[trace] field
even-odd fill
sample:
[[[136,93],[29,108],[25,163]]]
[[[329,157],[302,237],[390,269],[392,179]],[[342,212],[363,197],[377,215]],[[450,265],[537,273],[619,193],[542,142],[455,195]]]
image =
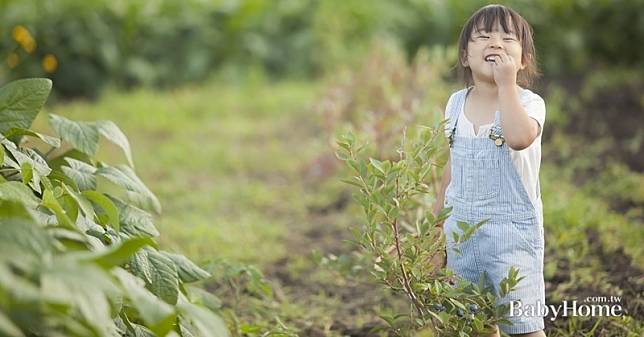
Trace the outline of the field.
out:
[[[385,291],[362,273],[342,273],[337,270],[350,269],[356,247],[345,241],[351,238],[350,228],[360,225],[363,220],[347,186],[339,181],[347,174],[331,151],[322,126],[322,116],[313,109],[313,103],[321,94],[324,83],[291,81],[234,86],[215,81],[207,85],[185,87],[168,91],[138,90],[128,93],[110,92],[94,103],[80,101],[54,105],[46,110],[78,120],[111,119],[123,128],[132,145],[137,172],[161,201],[163,211],[157,222],[161,233],[160,244],[168,249],[184,253],[202,265],[215,260],[254,265],[262,272],[276,292],[271,306],[278,316],[303,336],[367,335],[368,327],[385,326],[376,313],[389,307],[405,308],[404,297]],[[644,282],[641,266],[644,260],[639,240],[642,236],[641,215],[635,208],[628,213],[612,209],[588,187],[577,186],[565,176],[565,169],[549,162],[545,155],[541,177],[545,207],[547,300],[552,302],[589,296],[620,296],[629,315],[628,319],[571,319],[547,323],[552,336],[576,336],[577,329],[613,331],[610,336],[626,335],[626,329],[641,329]],[[103,144],[98,156],[119,157],[118,152],[108,144]],[[238,308],[242,317],[252,317],[253,308]],[[223,297],[231,295],[219,289]]]

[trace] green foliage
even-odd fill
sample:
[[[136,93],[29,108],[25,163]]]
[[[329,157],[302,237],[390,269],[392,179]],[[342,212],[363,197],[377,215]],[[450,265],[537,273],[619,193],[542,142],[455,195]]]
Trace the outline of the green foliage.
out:
[[[410,144],[405,129],[398,150],[399,160],[379,160],[366,154],[375,151],[366,144],[359,144],[352,132],[338,139],[339,151],[335,154],[350,167],[354,176],[345,182],[359,188],[360,193],[353,196],[362,209],[367,222],[363,228],[354,232],[355,242],[374,263],[370,270],[375,279],[388,288],[406,295],[415,311],[394,316],[381,316],[394,330],[401,329],[398,334],[407,336],[417,329],[429,328],[440,336],[470,336],[494,332],[494,325],[500,322],[510,323],[502,316],[509,311],[509,304],[498,304],[491,285],[482,277],[479,284],[473,284],[466,280],[460,279],[442,264],[445,249],[445,240],[442,229],[436,225],[448,216],[450,209],[446,208],[435,217],[426,196],[432,192],[427,183],[431,178],[428,174],[434,165],[433,158],[444,149],[443,128],[422,127],[419,132],[412,132]],[[505,298],[516,286],[523,277],[518,277],[518,270],[512,267],[500,284],[500,297]],[[455,242],[461,243],[469,238],[483,223],[471,225],[460,221],[459,225],[464,234],[456,234]]]
[[[225,299],[232,307],[223,311],[223,313],[231,323],[231,335],[237,337],[257,337],[264,336],[287,337],[298,337],[297,331],[285,324],[280,317],[285,314],[282,310],[277,311],[279,303],[276,298],[274,289],[271,284],[255,266],[229,262],[221,258],[208,264],[206,268],[213,276],[212,280],[217,289],[213,291],[218,297],[213,297],[210,293],[198,288],[191,288],[190,293],[198,303],[202,303],[208,307],[217,307],[222,306],[218,298]],[[298,312],[298,316],[304,314]]]
[[[410,56],[422,47],[435,45],[454,46],[464,23],[471,14],[487,2],[477,0],[463,1],[430,1],[408,0],[393,2],[385,0],[357,1],[284,0],[188,1],[158,0],[151,1],[59,0],[48,1],[25,0],[0,2],[0,57],[5,65],[0,70],[0,78],[13,79],[31,76],[49,76],[57,82],[57,93],[67,96],[95,96],[107,82],[122,86],[137,84],[167,87],[190,81],[203,81],[215,69],[263,69],[273,76],[311,75],[332,71],[345,64],[356,65],[367,52],[369,41],[375,37],[388,36],[404,47]],[[539,2],[509,1],[504,3],[520,12],[534,27],[538,62],[546,74],[584,73],[587,69],[614,66],[641,68],[642,47],[632,42],[642,40],[642,31],[637,23],[644,14],[641,0],[619,1],[548,0]]]
[[[13,79],[31,76],[48,76],[57,83],[56,92],[64,96],[84,96],[95,97],[107,83],[127,87],[136,84],[160,87],[168,87],[187,82],[205,80],[214,69],[231,66],[260,65],[271,73],[305,74],[311,71],[310,55],[313,49],[312,36],[308,28],[316,1],[283,1],[277,2],[261,0],[243,1],[187,1],[159,0],[149,1],[57,0],[45,2],[28,0],[24,1],[8,1],[0,3],[0,57],[3,61],[0,71],[0,79]]]
[[[0,311],[0,334],[12,336],[38,335],[47,336],[111,336],[118,335],[229,336],[226,325],[214,308],[205,307],[188,292],[188,284],[210,278],[210,274],[183,256],[159,250],[153,238],[158,235],[149,211],[160,211],[159,202],[128,165],[112,166],[94,159],[100,135],[120,146],[131,160],[127,139],[116,125],[110,122],[76,122],[52,115],[50,121],[54,130],[73,149],[63,150],[59,139],[43,135],[28,129],[47,96],[52,82],[42,79],[29,79],[11,83],[0,89],[0,124],[2,128],[2,160],[0,190]],[[36,136],[57,151],[45,154],[24,145],[23,136]],[[102,176],[122,189],[121,194],[103,189],[96,182]]]

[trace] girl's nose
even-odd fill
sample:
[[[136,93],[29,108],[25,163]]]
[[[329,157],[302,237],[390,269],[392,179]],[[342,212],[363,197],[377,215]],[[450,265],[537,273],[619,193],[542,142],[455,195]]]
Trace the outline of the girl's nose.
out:
[[[503,48],[503,46],[501,42],[501,38],[496,36],[497,35],[492,35],[489,40],[489,44],[488,46],[492,48]]]

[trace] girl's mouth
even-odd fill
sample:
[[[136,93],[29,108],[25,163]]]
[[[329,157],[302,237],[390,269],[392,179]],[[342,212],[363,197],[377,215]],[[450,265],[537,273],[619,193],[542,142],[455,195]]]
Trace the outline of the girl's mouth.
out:
[[[491,54],[487,56],[486,56],[484,60],[487,62],[494,62],[494,56],[501,56],[497,54]]]

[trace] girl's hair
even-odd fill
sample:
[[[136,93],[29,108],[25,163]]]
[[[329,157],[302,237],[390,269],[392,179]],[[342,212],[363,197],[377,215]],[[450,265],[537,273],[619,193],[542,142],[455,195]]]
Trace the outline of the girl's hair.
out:
[[[472,15],[465,24],[460,34],[458,47],[459,53],[457,68],[458,72],[462,77],[466,85],[469,86],[473,84],[473,80],[471,68],[463,66],[463,62],[467,56],[467,50],[468,44],[471,39],[472,31],[480,27],[484,27],[485,31],[490,32],[495,24],[499,22],[506,33],[510,31],[509,26],[511,23],[522,47],[522,63],[527,66],[518,72],[517,77],[517,84],[527,87],[532,85],[534,79],[541,75],[538,70],[532,33],[532,29],[528,22],[514,10],[505,6],[496,4],[492,4],[481,8]]]

